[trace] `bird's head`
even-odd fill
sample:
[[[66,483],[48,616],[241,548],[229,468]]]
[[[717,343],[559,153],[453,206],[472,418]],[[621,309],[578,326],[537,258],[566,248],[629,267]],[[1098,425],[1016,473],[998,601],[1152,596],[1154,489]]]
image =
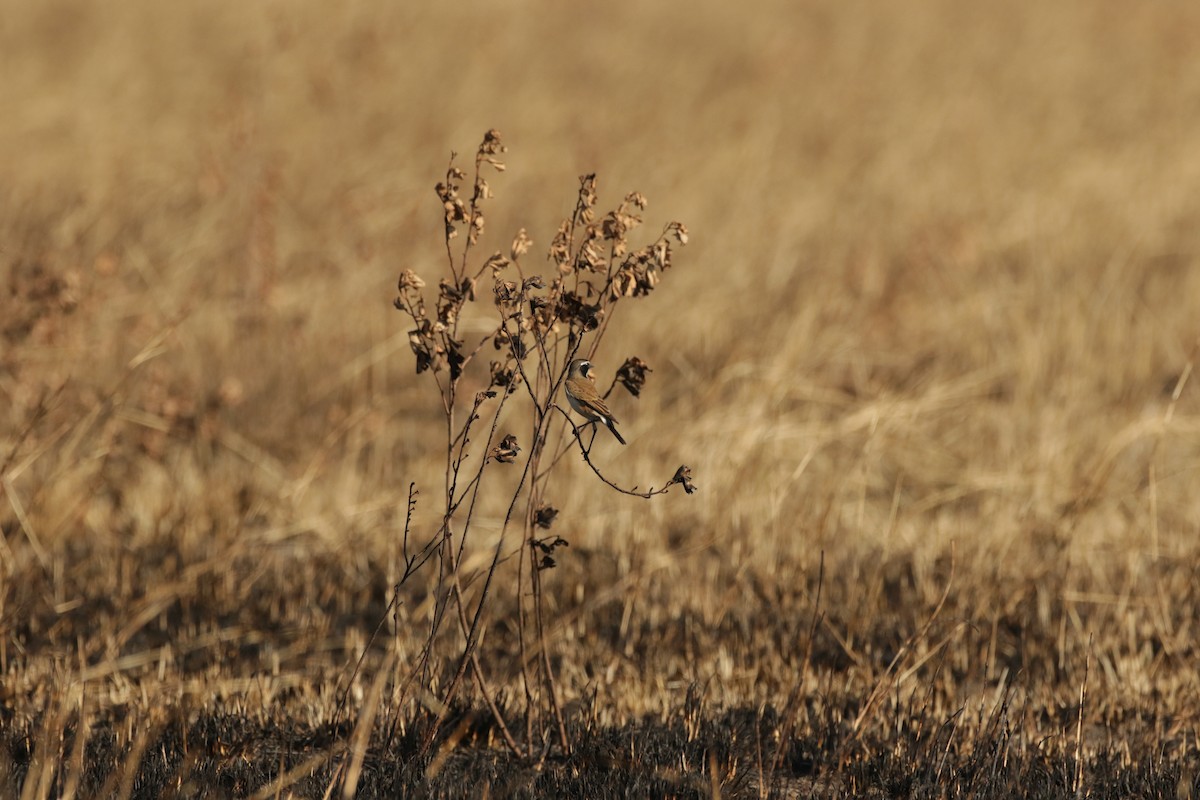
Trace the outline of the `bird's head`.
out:
[[[574,359],[569,366],[569,377],[574,378],[591,378],[592,365],[587,359]]]

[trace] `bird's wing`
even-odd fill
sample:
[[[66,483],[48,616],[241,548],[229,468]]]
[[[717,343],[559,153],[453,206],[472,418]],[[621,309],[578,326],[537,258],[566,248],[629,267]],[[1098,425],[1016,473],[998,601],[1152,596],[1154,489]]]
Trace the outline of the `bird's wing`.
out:
[[[601,416],[614,423],[617,422],[596,389],[594,381],[583,379],[568,378],[566,387],[579,403]]]
[[[598,395],[584,402],[589,406],[597,413],[606,418],[609,422],[614,423],[618,422],[609,410],[605,403]]]

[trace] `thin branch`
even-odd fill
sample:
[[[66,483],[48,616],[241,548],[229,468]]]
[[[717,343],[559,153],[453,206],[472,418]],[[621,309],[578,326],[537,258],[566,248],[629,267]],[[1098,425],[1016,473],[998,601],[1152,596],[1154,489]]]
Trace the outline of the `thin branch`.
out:
[[[574,438],[579,444],[583,459],[597,476],[606,484],[615,490],[623,494],[646,499],[667,493],[672,484],[668,483],[661,488],[656,490],[652,488],[647,491],[637,491],[636,485],[631,489],[626,489],[618,485],[601,473],[590,458],[590,448],[584,447],[580,434],[580,430],[570,418],[566,411],[556,404],[550,406],[559,411],[573,430]],[[583,426],[585,428],[597,424],[593,422]]]

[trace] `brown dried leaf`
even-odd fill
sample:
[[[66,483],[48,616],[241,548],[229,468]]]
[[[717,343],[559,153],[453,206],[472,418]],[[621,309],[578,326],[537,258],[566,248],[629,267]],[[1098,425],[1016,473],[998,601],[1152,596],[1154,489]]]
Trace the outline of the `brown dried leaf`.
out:
[[[601,273],[606,272],[608,264],[605,254],[601,236],[595,226],[590,226],[587,230],[587,238],[581,248],[575,263],[575,268],[595,273]]]
[[[629,266],[622,266],[613,277],[610,289],[610,293],[613,299],[634,296],[638,282],[637,276],[633,268]]]
[[[447,327],[452,327],[457,319],[459,310],[465,298],[465,292],[447,279],[442,279],[439,284],[438,321]]]
[[[418,375],[428,369],[436,371],[441,368],[443,353],[442,349],[434,337],[432,327],[428,319],[422,319],[418,328],[408,332],[410,346],[416,357],[416,371]]]
[[[488,258],[484,265],[484,269],[491,269],[494,278],[498,277],[502,271],[512,264],[511,260],[498,252]]]
[[[561,224],[553,239],[547,256],[558,265],[560,273],[565,274],[571,272],[570,233],[570,224],[569,220],[564,220]]]
[[[660,241],[654,244],[652,249],[655,265],[662,269],[668,269],[671,265],[671,252],[669,244],[665,241]]]
[[[450,369],[451,380],[456,380],[462,375],[462,368],[466,358],[462,352],[462,343],[448,337],[446,339],[447,343],[446,354]]]

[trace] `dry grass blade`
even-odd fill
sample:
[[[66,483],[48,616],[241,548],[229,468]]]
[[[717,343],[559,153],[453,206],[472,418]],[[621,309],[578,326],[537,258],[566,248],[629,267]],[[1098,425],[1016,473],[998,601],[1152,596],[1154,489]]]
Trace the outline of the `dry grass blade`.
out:
[[[865,729],[864,724],[876,710],[877,705],[881,698],[900,682],[897,671],[902,661],[908,657],[917,643],[923,641],[944,607],[949,596],[953,584],[955,560],[954,556],[955,550],[952,543],[950,557],[950,572],[941,596],[934,608],[919,630],[906,639],[877,680],[873,688],[867,697],[851,726],[855,738],[861,736]],[[939,647],[933,647],[930,652],[936,652]]]
[[[384,689],[387,684],[393,665],[393,656],[389,653],[374,679],[365,703],[359,714],[358,719],[350,739],[350,759],[342,787],[342,796],[347,799],[356,796],[363,765],[375,726],[375,722],[381,707]]]

